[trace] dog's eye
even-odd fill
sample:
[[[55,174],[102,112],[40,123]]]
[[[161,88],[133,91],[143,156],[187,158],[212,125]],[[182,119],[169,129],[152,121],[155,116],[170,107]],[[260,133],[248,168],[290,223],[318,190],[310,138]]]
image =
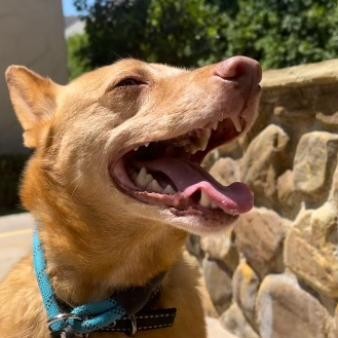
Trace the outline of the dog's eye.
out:
[[[135,86],[145,84],[145,82],[140,80],[136,78],[128,77],[129,78],[125,78],[118,82],[115,86],[116,87],[133,86]]]

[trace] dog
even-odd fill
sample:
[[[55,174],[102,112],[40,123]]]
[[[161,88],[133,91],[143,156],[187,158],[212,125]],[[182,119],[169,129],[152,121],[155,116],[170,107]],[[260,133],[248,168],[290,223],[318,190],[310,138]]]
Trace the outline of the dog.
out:
[[[12,103],[23,130],[24,145],[35,150],[24,171],[20,193],[22,204],[35,218],[40,241],[40,248],[47,266],[40,271],[50,283],[57,303],[68,311],[78,306],[118,298],[125,304],[138,297],[145,303],[136,311],[164,311],[164,318],[170,309],[171,322],[165,327],[151,324],[140,329],[142,319],[135,310],[125,314],[125,324],[136,337],[163,338],[206,338],[204,315],[198,290],[198,272],[183,250],[188,233],[201,235],[219,232],[228,227],[243,213],[252,208],[253,196],[247,186],[237,182],[225,187],[214,180],[200,165],[206,154],[219,145],[233,141],[248,131],[256,117],[260,94],[261,69],[258,62],[246,57],[239,56],[193,70],[183,69],[131,59],[124,59],[85,74],[66,85],[60,85],[22,66],[10,66],[5,73]],[[62,332],[53,332],[53,326],[71,318],[62,312],[53,318],[49,318],[36,268],[35,256],[31,253],[19,262],[0,284],[0,336],[5,338],[88,337],[92,338],[123,337],[124,332],[106,332],[98,330],[79,332],[68,325]],[[73,318],[80,321],[87,318]]]

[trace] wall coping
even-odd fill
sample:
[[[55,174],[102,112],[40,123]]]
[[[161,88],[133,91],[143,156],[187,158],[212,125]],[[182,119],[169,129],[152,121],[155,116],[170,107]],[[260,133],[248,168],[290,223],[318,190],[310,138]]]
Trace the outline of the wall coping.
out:
[[[290,67],[282,69],[270,70],[263,72],[262,87],[265,89],[271,89],[287,87],[302,87],[315,84],[317,85],[326,84],[338,83],[338,59],[334,59],[330,60],[317,63],[307,64]]]

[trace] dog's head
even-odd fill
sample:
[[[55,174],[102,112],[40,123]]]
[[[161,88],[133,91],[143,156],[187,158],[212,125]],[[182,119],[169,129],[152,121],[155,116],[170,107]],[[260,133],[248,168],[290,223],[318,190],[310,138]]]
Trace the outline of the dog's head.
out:
[[[252,194],[244,184],[235,183],[227,187],[220,185],[200,167],[200,163],[210,150],[222,144],[232,141],[249,129],[255,119],[260,91],[261,69],[256,61],[243,57],[234,57],[216,64],[190,71],[157,64],[151,64],[131,59],[124,60],[87,73],[64,87],[21,66],[11,66],[7,71],[6,76],[12,102],[23,129],[25,145],[36,150],[26,175],[33,166],[48,182],[42,195],[35,189],[25,203],[31,208],[48,195],[48,190],[58,191],[58,196],[67,200],[74,208],[74,214],[79,209],[78,217],[85,213],[93,219],[129,224],[154,224],[158,227],[172,226],[198,234],[220,230],[252,207]],[[50,206],[59,202],[49,198]]]

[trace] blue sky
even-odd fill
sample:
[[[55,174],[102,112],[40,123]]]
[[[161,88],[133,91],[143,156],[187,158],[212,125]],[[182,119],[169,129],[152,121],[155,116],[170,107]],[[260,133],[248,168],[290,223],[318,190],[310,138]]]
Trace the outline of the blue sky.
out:
[[[62,0],[63,4],[63,10],[64,16],[78,15],[78,13],[76,9],[73,5],[73,0]],[[95,2],[92,0],[90,0],[86,2],[90,3],[88,4]]]
[[[63,10],[64,16],[78,15],[77,14],[77,12],[74,6],[73,5],[73,1],[71,0],[63,0]]]

